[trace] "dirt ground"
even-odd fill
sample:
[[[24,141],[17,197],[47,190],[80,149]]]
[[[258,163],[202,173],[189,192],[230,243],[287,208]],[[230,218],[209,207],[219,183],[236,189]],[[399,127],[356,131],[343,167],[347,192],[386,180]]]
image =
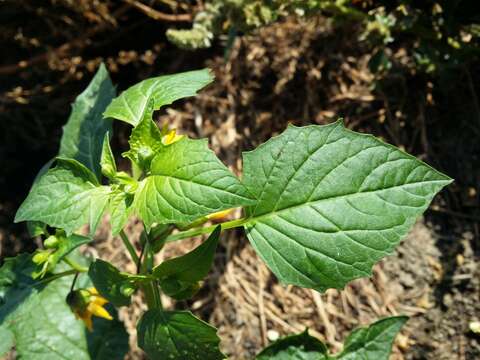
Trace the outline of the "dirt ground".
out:
[[[237,38],[226,60],[221,45],[192,54],[174,49],[161,39],[134,41],[141,34],[162,31],[155,23],[139,17],[120,38],[105,36],[95,40],[103,45],[87,44],[25,70],[2,75],[0,94],[1,157],[0,252],[1,257],[36,248],[36,242],[29,239],[23,226],[11,224],[15,210],[25,195],[36,171],[56,152],[61,129],[69,110],[68,104],[87,82],[99,61],[105,60],[120,90],[147,76],[209,66],[215,71],[216,82],[194,99],[183,101],[157,114],[159,124],[167,122],[193,137],[209,137],[213,148],[222,160],[236,172],[241,173],[241,151],[251,149],[285,128],[287,124],[324,124],[342,116],[349,128],[374,134],[418,156],[455,179],[455,183],[437,197],[431,209],[416,225],[394,254],[376,265],[373,278],[356,280],[341,291],[331,290],[322,295],[310,290],[281,286],[256,255],[243,234],[235,231],[223,235],[213,272],[193,301],[176,303],[165,301],[170,308],[190,308],[198,315],[218,327],[223,349],[233,359],[247,359],[276,337],[309,328],[312,334],[327,342],[332,351],[338,351],[345,336],[353,328],[392,314],[405,314],[411,317],[395,344],[392,359],[480,359],[480,336],[469,331],[469,322],[480,320],[480,278],[479,255],[480,113],[477,101],[479,64],[467,64],[464,71],[440,80],[422,74],[399,73],[391,77],[379,78],[368,71],[369,51],[355,40],[356,29],[335,29],[324,17],[305,20],[292,19],[266,27],[250,35]],[[100,230],[93,245],[84,251],[108,259],[128,271],[130,266],[119,239],[112,239],[105,224]],[[134,308],[120,312],[132,334],[130,359],[142,358],[132,330],[145,305],[137,295]],[[118,155],[125,148],[129,127],[117,123],[113,149]],[[199,239],[168,246],[158,258],[178,255],[193,247]],[[7,55],[0,69],[25,57],[25,52]],[[139,225],[133,220],[127,231],[135,238],[139,233]],[[400,63],[403,55],[400,48],[397,55]]]

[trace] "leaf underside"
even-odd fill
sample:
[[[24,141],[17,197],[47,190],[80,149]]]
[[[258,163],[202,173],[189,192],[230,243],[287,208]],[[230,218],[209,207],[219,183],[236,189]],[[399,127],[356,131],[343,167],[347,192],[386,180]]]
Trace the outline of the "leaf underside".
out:
[[[383,257],[390,254],[418,217],[428,206],[435,194],[452,180],[419,160],[372,136],[356,133],[344,128],[341,121],[325,126],[289,127],[285,132],[263,144],[253,151],[244,153],[244,184],[258,200],[257,205],[247,208],[247,215],[251,218],[245,226],[249,240],[259,255],[282,282],[323,291],[329,288],[340,288],[353,279],[370,275],[372,266]]]
[[[197,91],[209,84],[213,80],[213,76],[208,69],[204,69],[157,77],[145,80],[133,86],[121,93],[121,95],[114,99],[105,111],[104,116],[122,120],[135,126],[145,117],[152,118],[153,111],[161,108],[162,106],[171,104],[175,100],[196,95]],[[153,98],[153,106],[148,105]]]
[[[148,227],[155,223],[168,223],[191,222],[203,216],[222,210],[255,203],[252,197],[236,177],[226,168],[209,148],[206,140],[194,140],[186,138],[165,147],[151,162],[151,175],[141,182],[135,196],[134,207]]]

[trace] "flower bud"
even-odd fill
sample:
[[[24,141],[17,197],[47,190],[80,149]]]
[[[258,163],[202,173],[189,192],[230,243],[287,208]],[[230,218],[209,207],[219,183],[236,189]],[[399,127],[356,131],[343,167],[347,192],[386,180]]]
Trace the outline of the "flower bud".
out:
[[[57,236],[53,235],[50,236],[44,240],[44,244],[45,248],[50,249],[57,248],[59,244],[59,240]]]

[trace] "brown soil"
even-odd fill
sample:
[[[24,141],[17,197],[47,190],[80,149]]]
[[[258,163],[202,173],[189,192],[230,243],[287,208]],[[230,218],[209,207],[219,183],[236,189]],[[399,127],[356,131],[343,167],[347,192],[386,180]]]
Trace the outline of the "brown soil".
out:
[[[426,218],[418,223],[396,253],[376,266],[373,278],[356,280],[341,291],[331,290],[322,295],[307,289],[281,286],[256,255],[241,232],[228,232],[223,236],[213,272],[198,295],[190,302],[173,303],[165,299],[167,307],[189,308],[219,328],[223,350],[234,359],[249,359],[275,336],[302,331],[306,326],[336,352],[351,328],[394,313],[412,316],[395,345],[393,359],[480,359],[480,336],[469,331],[469,322],[480,319],[479,219],[479,114],[475,100],[479,79],[474,77],[470,87],[467,80],[478,73],[478,64],[468,64],[466,71],[444,81],[405,71],[390,77],[376,77],[366,68],[371,52],[356,40],[357,28],[335,28],[323,18],[300,21],[292,19],[262,29],[251,35],[236,40],[226,61],[221,46],[192,54],[173,48],[162,38],[150,38],[144,34],[161,34],[165,26],[128,12],[117,19],[121,35],[115,36],[117,30],[100,31],[91,42],[75,46],[64,54],[55,54],[48,60],[4,78],[0,95],[1,157],[0,256],[5,256],[32,249],[38,244],[28,238],[22,225],[11,225],[14,211],[26,193],[35,173],[56,151],[61,127],[69,111],[68,105],[84,86],[100,60],[104,59],[121,89],[154,74],[192,69],[207,65],[215,70],[217,81],[194,99],[181,102],[157,115],[159,123],[167,122],[193,137],[210,137],[213,150],[236,172],[241,172],[241,151],[251,149],[284,129],[289,122],[299,125],[314,123],[323,124],[342,116],[349,128],[374,134],[420,157],[456,179],[456,183],[438,197]],[[106,224],[98,233],[94,245],[84,251],[107,259],[128,271],[133,269],[118,239],[110,237]],[[89,22],[76,13],[67,13],[79,27],[69,26],[61,35],[39,34],[39,38],[54,47],[78,37]],[[143,358],[134,338],[135,324],[145,307],[140,297],[136,295],[135,306],[120,313],[131,333],[131,359]],[[193,247],[200,240],[196,239],[169,246],[158,258],[178,255]],[[129,127],[116,123],[115,149],[118,154],[125,148]],[[3,65],[15,63],[27,56],[24,51],[10,51]],[[132,221],[128,231],[134,238],[138,237],[140,225]],[[397,56],[400,63],[409,61],[399,48]],[[19,24],[9,23],[14,34]],[[0,6],[0,15],[8,13]]]

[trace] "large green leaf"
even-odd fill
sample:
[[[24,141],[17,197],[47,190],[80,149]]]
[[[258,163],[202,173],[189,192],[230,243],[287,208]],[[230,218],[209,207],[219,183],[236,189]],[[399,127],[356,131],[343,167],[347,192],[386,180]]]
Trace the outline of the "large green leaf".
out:
[[[309,335],[307,330],[302,333],[294,335],[291,335],[277,341],[261,351],[256,357],[257,360],[327,360],[329,359],[327,347],[318,339]]]
[[[151,174],[139,184],[133,205],[148,228],[154,223],[167,223],[190,222],[205,215],[226,209],[255,203],[252,197],[240,182],[220,161],[208,147],[207,140],[194,140],[185,138],[168,146],[153,158],[151,165]]]
[[[121,93],[121,95],[114,99],[105,111],[104,116],[122,120],[135,126],[145,117],[151,118],[154,110],[159,110],[162,106],[170,104],[174,101],[179,99],[196,95],[196,92],[213,81],[213,76],[207,68],[202,70],[192,71],[152,78],[143,81],[133,86]],[[148,106],[151,99],[155,102],[152,108]]]
[[[271,139],[253,151],[244,153],[244,185],[258,198],[258,204],[247,209],[249,220],[245,226],[248,238],[259,255],[282,282],[316,289],[320,291],[330,288],[341,288],[348,282],[356,278],[370,275],[372,266],[381,258],[390,254],[418,217],[428,206],[434,195],[452,180],[419,160],[369,135],[364,135],[347,130],[340,121],[327,126],[290,127],[281,135]]]
[[[2,334],[7,334],[8,338],[0,338],[0,349],[4,351],[14,343],[18,357],[27,360],[44,360],[76,359],[80,360],[99,359],[122,359],[128,350],[125,345],[128,340],[128,336],[122,324],[116,320],[110,322],[103,319],[96,319],[94,323],[94,333],[87,332],[82,322],[76,319],[65,301],[66,296],[70,289],[72,278],[61,278],[44,285],[33,281],[30,274],[34,267],[29,254],[23,254],[13,258],[8,258],[0,269],[0,328]],[[94,340],[104,336],[103,344],[96,344]],[[104,338],[105,333],[109,334],[108,340]]]
[[[163,291],[168,295],[179,299],[183,299],[185,295],[188,299],[198,288],[197,283],[206,277],[213,263],[215,253],[219,239],[222,226],[218,225],[206,241],[190,252],[182,256],[164,261],[153,270],[153,276],[158,278]]]
[[[100,158],[102,150],[102,145],[105,134],[110,131],[112,127],[110,119],[103,119],[102,114],[115,96],[116,92],[104,64],[101,64],[96,74],[86,89],[78,96],[73,104],[71,113],[67,123],[63,129],[63,134],[60,145],[59,156],[63,157],[76,159],[87,167],[98,176],[100,175]]]
[[[220,360],[225,358],[218,348],[220,340],[216,334],[216,329],[192,315],[190,312],[182,311],[163,311],[159,309],[153,309],[148,311],[144,314],[137,327],[138,339],[138,345],[146,352],[150,359],[192,360],[196,359],[205,360]]]
[[[333,360],[337,359],[342,360],[356,360],[360,359],[371,360],[388,360],[395,337],[408,318],[403,316],[384,318],[376,322],[367,327],[355,329],[345,340],[344,349],[341,353],[334,355],[329,355],[327,349],[323,343],[317,339],[309,335],[307,331],[300,334],[286,337],[277,341],[266,348],[259,353],[255,359],[260,360]]]
[[[108,203],[110,188],[106,186],[101,186],[95,176],[84,166],[75,160],[57,159],[57,164],[55,168],[51,169],[34,184],[28,196],[17,211],[15,222],[33,220],[42,222],[51,226],[64,229],[68,235],[85,224],[89,224],[91,234],[93,234]]]
[[[126,296],[122,291],[122,286],[128,284],[128,276],[123,274],[111,264],[98,258],[97,260],[90,265],[88,274],[93,284],[100,294],[114,305],[117,306],[124,306],[130,304],[130,296]]]

